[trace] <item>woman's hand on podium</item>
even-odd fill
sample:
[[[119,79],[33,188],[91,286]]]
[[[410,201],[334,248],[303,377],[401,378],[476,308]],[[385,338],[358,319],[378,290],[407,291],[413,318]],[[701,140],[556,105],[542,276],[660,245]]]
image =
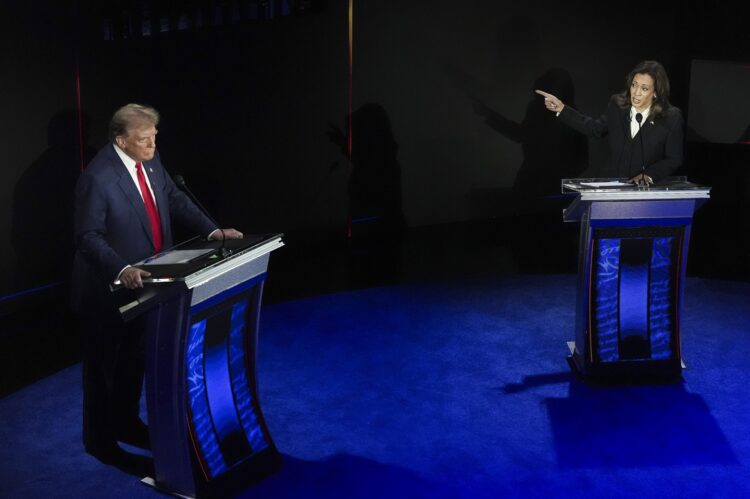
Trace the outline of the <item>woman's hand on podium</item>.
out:
[[[654,183],[653,179],[649,176],[645,174],[638,174],[629,180],[629,182],[634,184],[637,185],[647,184],[648,185],[653,185]]]

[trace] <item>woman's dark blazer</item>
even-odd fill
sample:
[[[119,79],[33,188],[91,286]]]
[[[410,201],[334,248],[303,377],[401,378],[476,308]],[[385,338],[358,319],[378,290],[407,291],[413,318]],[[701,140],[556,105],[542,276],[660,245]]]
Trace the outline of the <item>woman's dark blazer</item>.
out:
[[[586,116],[569,106],[565,106],[559,116],[562,122],[584,134],[594,138],[608,137],[611,155],[609,167],[602,172],[604,177],[619,178],[631,178],[640,173],[645,155],[646,174],[657,181],[674,173],[682,165],[684,152],[684,138],[682,113],[675,107],[670,107],[658,118],[649,115],[641,125],[641,130],[631,140],[630,133],[630,107],[623,109],[617,104],[613,95],[604,114],[597,119]],[[642,137],[643,143],[643,154],[640,141]]]

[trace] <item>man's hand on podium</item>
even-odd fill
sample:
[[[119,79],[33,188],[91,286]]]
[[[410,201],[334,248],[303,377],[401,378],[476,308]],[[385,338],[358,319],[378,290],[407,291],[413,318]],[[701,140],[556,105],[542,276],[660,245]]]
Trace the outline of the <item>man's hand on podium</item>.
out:
[[[143,283],[142,279],[151,276],[150,272],[144,270],[136,267],[131,266],[123,270],[119,278],[121,282],[126,288],[130,289],[143,288]]]
[[[233,228],[227,229],[217,229],[210,234],[209,237],[210,240],[241,239],[243,238],[243,233]]]

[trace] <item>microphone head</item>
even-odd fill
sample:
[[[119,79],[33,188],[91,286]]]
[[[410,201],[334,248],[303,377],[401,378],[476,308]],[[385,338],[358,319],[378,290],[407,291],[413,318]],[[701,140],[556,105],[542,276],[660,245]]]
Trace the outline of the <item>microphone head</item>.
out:
[[[637,113],[635,117],[636,121],[640,124],[643,118],[643,115],[641,113]]]
[[[174,175],[173,179],[176,184],[181,187],[184,187],[186,184],[185,180],[181,175],[177,174],[178,175]]]

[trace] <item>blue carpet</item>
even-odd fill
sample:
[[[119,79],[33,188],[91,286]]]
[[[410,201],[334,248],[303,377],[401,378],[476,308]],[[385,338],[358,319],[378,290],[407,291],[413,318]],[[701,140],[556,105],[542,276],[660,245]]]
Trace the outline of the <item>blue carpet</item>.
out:
[[[266,306],[262,314],[258,373],[263,407],[270,431],[285,460],[281,471],[240,495],[244,498],[307,498],[660,497],[749,497],[750,490],[750,284],[692,279],[687,281],[683,311],[683,354],[687,367],[682,384],[604,387],[582,383],[567,369],[565,340],[572,340],[575,302],[575,277],[568,275],[520,276],[405,285],[321,296]],[[74,366],[0,400],[0,496],[18,498],[53,497],[161,497],[135,479],[84,454],[80,440],[80,366]]]

